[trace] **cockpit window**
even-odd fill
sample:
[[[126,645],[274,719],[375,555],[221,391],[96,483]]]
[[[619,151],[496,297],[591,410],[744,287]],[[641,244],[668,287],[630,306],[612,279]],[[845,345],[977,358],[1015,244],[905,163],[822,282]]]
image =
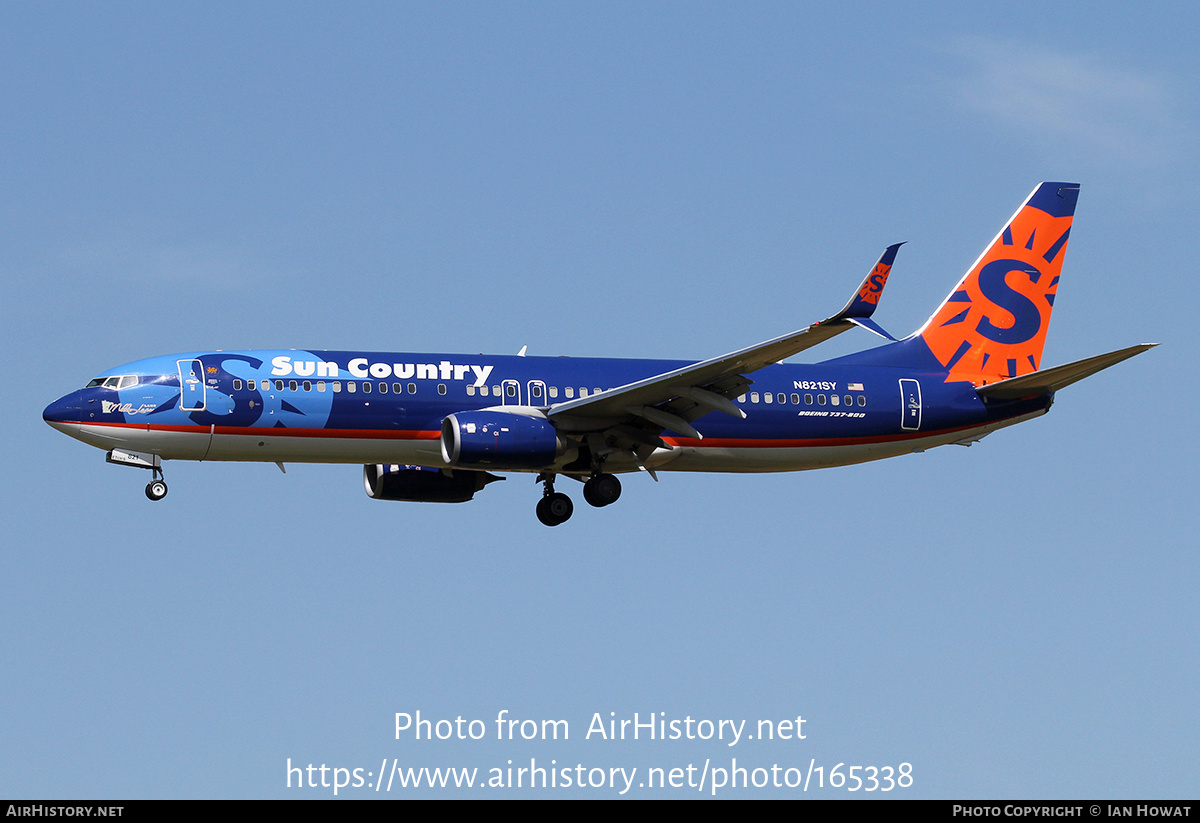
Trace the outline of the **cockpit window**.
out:
[[[122,376],[98,377],[90,381],[84,388],[103,387],[116,390],[126,389],[138,385],[140,379],[135,375],[126,375]]]

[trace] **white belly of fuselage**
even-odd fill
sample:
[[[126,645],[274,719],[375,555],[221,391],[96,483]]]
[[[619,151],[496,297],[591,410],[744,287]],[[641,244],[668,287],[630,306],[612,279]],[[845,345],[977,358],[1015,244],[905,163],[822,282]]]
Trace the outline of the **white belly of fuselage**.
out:
[[[54,424],[59,430],[101,449],[119,449],[158,455],[165,459],[252,462],[282,462],[417,465],[446,468],[437,438],[328,436],[320,435],[274,434],[272,429],[249,429],[244,433],[232,434],[209,431],[174,431],[152,430],[139,426],[101,426],[74,424]],[[854,464],[923,451],[942,445],[974,441],[995,430],[1043,414],[1039,412],[970,429],[924,434],[911,432],[894,439],[861,443],[776,447],[768,445],[722,446],[689,445],[657,450],[644,463],[650,470],[749,473],[798,471]],[[605,464],[605,470],[614,473],[638,471],[638,464],[617,452]],[[574,454],[563,457],[557,468],[574,459]],[[490,470],[506,471],[499,466]]]

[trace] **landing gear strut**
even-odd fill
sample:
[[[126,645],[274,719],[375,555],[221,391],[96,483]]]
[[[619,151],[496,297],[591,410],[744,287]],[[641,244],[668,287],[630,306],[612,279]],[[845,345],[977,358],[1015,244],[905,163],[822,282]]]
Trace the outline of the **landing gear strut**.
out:
[[[619,498],[621,493],[621,484],[617,477],[611,474],[597,473],[584,483],[584,498],[593,507],[603,507],[611,504]]]
[[[537,480],[544,484],[543,496],[536,506],[536,513],[538,518],[545,526],[557,526],[570,518],[573,512],[573,503],[566,494],[554,491],[554,473],[545,473],[538,476]]]
[[[162,459],[157,455],[125,451],[114,449],[106,453],[106,462],[138,468],[148,469],[152,471],[152,479],[145,489],[146,496],[153,501],[160,500],[166,496],[168,489],[162,469]]]

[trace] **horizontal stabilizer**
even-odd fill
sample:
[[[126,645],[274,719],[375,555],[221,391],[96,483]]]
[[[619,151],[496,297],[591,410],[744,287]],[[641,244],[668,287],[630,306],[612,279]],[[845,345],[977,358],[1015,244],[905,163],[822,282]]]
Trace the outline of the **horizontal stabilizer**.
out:
[[[977,387],[978,394],[985,399],[1009,400],[1049,394],[1150,349],[1158,344],[1141,344],[1124,349],[1095,356],[1071,363]]]

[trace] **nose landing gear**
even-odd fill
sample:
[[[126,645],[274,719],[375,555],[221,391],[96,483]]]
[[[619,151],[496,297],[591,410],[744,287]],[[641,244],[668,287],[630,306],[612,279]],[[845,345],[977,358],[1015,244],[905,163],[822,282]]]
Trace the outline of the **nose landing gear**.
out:
[[[160,500],[165,497],[168,491],[168,487],[164,480],[160,479],[155,479],[148,483],[145,489],[145,493],[148,498],[153,501]]]
[[[162,459],[157,455],[117,450],[111,450],[106,455],[106,462],[138,468],[148,469],[152,471],[152,480],[145,488],[145,493],[148,499],[155,501],[160,500],[167,495],[168,489],[162,470]]]

